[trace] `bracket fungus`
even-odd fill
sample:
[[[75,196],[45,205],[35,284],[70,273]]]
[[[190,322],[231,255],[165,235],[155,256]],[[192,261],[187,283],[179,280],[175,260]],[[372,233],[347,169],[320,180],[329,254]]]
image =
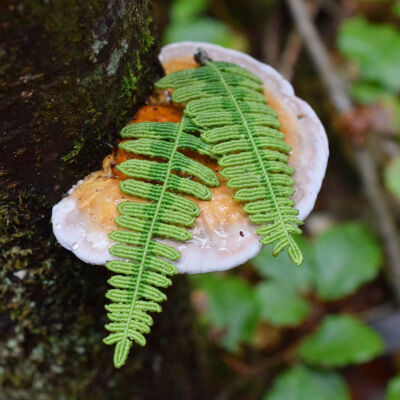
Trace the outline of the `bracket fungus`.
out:
[[[293,198],[301,220],[305,219],[313,207],[325,173],[328,157],[328,143],[325,131],[315,112],[307,103],[295,96],[292,86],[274,69],[240,52],[201,42],[182,42],[165,46],[161,51],[159,58],[167,74],[177,71],[198,66],[193,56],[199,48],[204,49],[213,61],[224,61],[236,64],[248,70],[261,79],[269,106],[275,111],[281,124],[280,130],[284,135],[284,139],[291,147],[288,163],[294,170],[294,193]],[[52,216],[54,234],[61,245],[70,250],[79,258],[87,263],[101,265],[116,257],[110,255],[109,250],[113,243],[108,234],[117,228],[114,220],[118,214],[116,205],[128,200],[142,201],[123,193],[120,189],[120,182],[125,178],[116,166],[130,157],[127,153],[120,149],[105,158],[102,170],[93,173],[78,183],[69,191],[67,196],[54,206]],[[200,210],[200,214],[191,230],[192,238],[184,242],[179,242],[169,239],[159,239],[164,243],[177,249],[182,256],[174,263],[180,273],[197,273],[229,269],[241,264],[252,258],[260,251],[262,246],[256,231],[256,225],[250,222],[240,203],[233,198],[234,190],[226,185],[226,179],[218,173],[222,170],[216,161],[203,156],[192,156],[219,174],[220,186],[210,188],[212,195],[212,201],[196,200]],[[166,122],[180,122],[183,111],[182,106],[171,104],[169,97],[165,91],[153,96],[149,103],[138,111],[132,123],[147,121]]]

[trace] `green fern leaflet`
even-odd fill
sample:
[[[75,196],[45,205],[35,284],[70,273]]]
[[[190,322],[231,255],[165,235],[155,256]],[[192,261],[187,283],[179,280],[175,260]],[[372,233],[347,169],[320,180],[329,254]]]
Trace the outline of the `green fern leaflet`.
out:
[[[112,232],[109,236],[116,243],[109,250],[110,254],[119,258],[107,263],[107,268],[117,274],[110,278],[109,283],[113,288],[107,291],[106,297],[112,302],[105,307],[109,312],[108,316],[111,321],[105,328],[111,333],[103,340],[107,344],[115,344],[114,365],[118,368],[125,363],[133,341],[144,347],[146,341],[144,335],[149,332],[153,321],[148,312],[161,312],[160,302],[165,300],[167,296],[158,288],[165,288],[171,284],[170,276],[176,274],[176,268],[173,263],[180,257],[180,252],[161,242],[155,238],[167,238],[184,242],[192,237],[187,228],[193,225],[200,209],[196,203],[181,194],[187,194],[202,200],[211,200],[211,192],[205,185],[218,186],[218,179],[214,172],[207,167],[183,154],[180,149],[194,150],[202,154],[209,154],[209,146],[192,134],[193,126],[185,116],[180,123],[164,123],[146,122],[131,124],[122,129],[121,137],[129,139],[118,146],[128,152],[158,160],[144,159],[129,159],[116,167],[130,179],[121,180],[120,187],[124,193],[143,199],[144,203],[128,201],[118,205],[119,215],[116,219],[116,224],[122,229]]]
[[[233,198],[245,203],[244,208],[253,223],[262,224],[257,230],[263,245],[274,244],[274,256],[286,249],[292,262],[298,265],[302,264],[303,256],[292,235],[302,233],[298,226],[303,223],[297,218],[298,212],[291,197],[294,193],[292,175],[294,170],[287,165],[290,147],[284,140],[284,135],[279,131],[280,125],[276,112],[268,106],[263,91],[262,81],[249,71],[232,63],[207,61],[203,67],[175,72],[163,78],[156,84],[156,88],[173,89],[172,100],[177,103],[186,103],[185,114],[202,133],[201,137],[205,143],[212,145],[212,152],[219,157],[219,165],[223,167],[221,174],[227,178],[229,187],[237,189]]]

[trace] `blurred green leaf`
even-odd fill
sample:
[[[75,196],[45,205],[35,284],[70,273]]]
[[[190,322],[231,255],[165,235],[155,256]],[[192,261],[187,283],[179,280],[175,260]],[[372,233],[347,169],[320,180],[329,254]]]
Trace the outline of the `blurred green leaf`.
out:
[[[309,315],[310,307],[307,301],[303,299],[291,289],[288,288],[277,282],[265,282],[260,284],[255,288],[260,305],[260,317],[273,325],[282,326],[295,326],[301,323]]]
[[[309,244],[302,240],[296,239],[305,257],[304,264],[300,267],[294,267],[285,253],[273,258],[270,248],[266,248],[252,261],[253,265],[262,276],[276,281],[290,289],[303,293],[310,291],[314,286],[319,296],[325,300],[334,300],[350,294],[356,290],[361,285],[375,278],[378,274],[382,259],[382,254],[378,243],[365,226],[357,222],[351,222],[332,227]]]
[[[349,391],[343,378],[337,373],[329,371],[323,372],[310,369],[304,366],[296,366],[290,370],[282,373],[276,380],[270,392],[265,395],[264,400],[350,400],[350,396]]]
[[[385,88],[375,83],[367,82],[363,81],[359,81],[354,83],[351,88],[351,93],[354,98],[359,102],[363,104],[369,104],[377,100],[386,94]]]
[[[259,316],[258,303],[254,289],[247,284],[243,279],[232,276],[227,276],[221,277],[214,274],[202,274],[189,277],[195,286],[206,293],[208,300],[208,305],[205,316],[206,320],[215,327],[224,331],[222,341],[222,345],[230,351],[235,351],[240,342],[251,342]]]
[[[294,266],[286,253],[282,253],[276,257],[272,256],[272,251],[270,246],[264,248],[257,257],[252,260],[251,263],[263,277],[270,278],[275,280],[291,289],[302,293],[306,293],[312,288],[313,282],[313,270],[311,266],[312,260],[312,252],[309,246],[304,240],[297,236],[295,239],[304,255],[304,262],[300,267]]]
[[[359,66],[361,78],[373,83],[379,83],[388,90],[397,93],[400,91],[400,81],[399,77],[400,65],[400,34],[396,28],[389,24],[374,24],[361,17],[348,18],[343,22],[339,30],[338,37],[338,46],[340,51]]]
[[[385,185],[390,192],[400,200],[400,157],[398,157],[393,159],[385,166],[384,171],[384,179]]]
[[[201,14],[206,11],[209,5],[209,0],[189,0],[191,1],[183,0],[174,0],[171,6],[170,13],[170,20],[174,23],[184,23],[184,22],[197,17]]]
[[[247,51],[248,45],[246,38],[242,35],[234,31],[226,24],[218,20],[207,17],[200,17],[193,20],[183,21],[176,23],[171,23],[165,31],[163,40],[165,44],[186,40],[193,41],[203,41],[217,44],[222,46],[236,49],[242,51]]]
[[[380,96],[378,100],[381,105],[392,115],[393,123],[395,127],[400,133],[400,100],[398,96],[390,95],[391,94],[387,94]]]
[[[355,100],[362,104],[369,104],[374,103],[379,104],[382,108],[388,112],[386,124],[388,125],[392,125],[394,130],[400,131],[400,100],[397,95],[389,94],[382,86],[364,81],[354,82],[351,88],[351,93]]]
[[[311,364],[329,367],[341,367],[349,364],[366,362],[381,354],[384,349],[384,345],[380,336],[366,325],[351,316],[332,316],[325,317],[317,331],[303,340],[299,348],[299,355],[305,361]]]
[[[364,224],[353,222],[344,224],[335,226],[324,233],[317,238],[314,243],[314,253],[315,261],[314,265],[316,288],[318,295],[325,300],[335,300],[352,293],[361,285],[374,279],[378,275],[382,260],[382,254],[381,249],[378,243]]]
[[[391,379],[388,385],[387,391],[384,400],[400,400],[400,376],[398,376]]]
[[[392,9],[393,14],[397,16],[399,19],[400,17],[400,1],[398,0],[393,4]]]

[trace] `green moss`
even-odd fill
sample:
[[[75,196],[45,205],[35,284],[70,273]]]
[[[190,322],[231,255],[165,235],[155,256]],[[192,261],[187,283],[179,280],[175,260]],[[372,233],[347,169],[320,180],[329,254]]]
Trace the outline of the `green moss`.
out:
[[[149,31],[144,31],[143,38],[143,47],[145,52],[149,50],[154,43],[154,38]]]
[[[127,97],[127,98],[131,97],[137,88],[136,86],[137,84],[138,79],[133,75],[131,67],[129,63],[128,63],[126,67],[126,73],[124,77],[123,76],[123,81],[121,93],[121,97]]]
[[[78,155],[81,150],[83,146],[83,142],[81,138],[79,139],[75,139],[74,141],[74,145],[71,151],[62,157],[62,159],[64,162],[68,162],[70,160],[74,158]]]
[[[135,60],[136,70],[140,72],[142,70],[143,66],[140,61],[139,53],[135,52]]]

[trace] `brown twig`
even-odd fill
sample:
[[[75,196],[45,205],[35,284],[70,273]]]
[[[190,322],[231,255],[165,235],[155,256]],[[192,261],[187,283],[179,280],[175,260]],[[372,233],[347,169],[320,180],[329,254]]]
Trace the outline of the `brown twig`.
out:
[[[348,94],[343,81],[336,72],[332,64],[328,53],[311,19],[307,6],[303,0],[286,0],[289,5],[292,15],[298,30],[304,41],[307,49],[321,76],[322,80],[328,91],[329,96],[333,104],[340,113],[345,113],[350,111],[354,107]]]
[[[296,342],[291,345],[278,352],[273,354],[253,365],[249,365],[241,361],[235,357],[231,355],[226,355],[224,358],[224,362],[237,373],[240,375],[249,377],[262,374],[271,369],[284,364],[290,363],[297,359],[297,352],[296,354],[298,343]]]
[[[287,79],[292,80],[294,72],[295,66],[299,58],[301,51],[303,47],[303,42],[302,38],[297,31],[292,31],[289,35],[286,46],[283,52],[279,61],[279,65],[278,69],[281,74]]]
[[[387,257],[386,270],[389,282],[393,289],[396,302],[400,305],[400,244],[397,229],[384,193],[381,187],[378,177],[377,167],[371,151],[368,147],[353,147],[356,163],[368,201],[373,212],[373,217],[385,248]],[[298,30],[300,34],[328,92],[329,97],[337,111],[341,114],[349,113],[353,108],[353,104],[344,81],[337,73],[331,61],[327,50],[316,28],[311,19],[306,3],[302,0],[286,0]]]
[[[300,56],[301,52],[303,48],[303,41],[302,37],[295,28],[289,35],[286,46],[280,58],[278,65],[278,69],[281,74],[288,80],[292,80],[296,64]],[[314,18],[317,14],[320,8],[320,2],[310,2],[309,7],[311,18]]]

